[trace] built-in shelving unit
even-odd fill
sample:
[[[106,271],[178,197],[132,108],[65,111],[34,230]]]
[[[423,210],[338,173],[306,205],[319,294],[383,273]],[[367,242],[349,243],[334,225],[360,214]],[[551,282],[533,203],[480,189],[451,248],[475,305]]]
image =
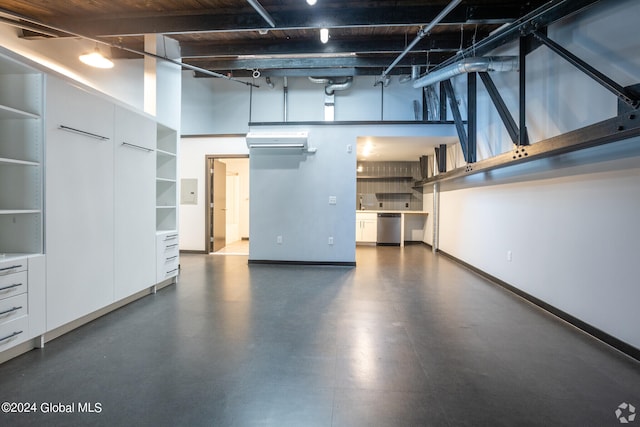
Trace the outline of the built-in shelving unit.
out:
[[[41,117],[43,109],[43,73],[8,58],[0,54],[0,260],[28,254],[42,254],[42,215],[43,193],[42,175],[43,143],[43,122]]]
[[[177,231],[177,132],[171,128],[158,124],[157,129],[156,168],[156,227],[157,231]]]

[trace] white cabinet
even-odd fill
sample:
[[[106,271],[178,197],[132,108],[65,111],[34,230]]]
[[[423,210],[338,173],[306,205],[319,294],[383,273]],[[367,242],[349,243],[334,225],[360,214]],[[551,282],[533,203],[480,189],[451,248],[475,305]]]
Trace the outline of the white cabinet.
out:
[[[374,212],[356,212],[356,242],[367,243],[375,243],[377,239],[377,214]]]
[[[157,275],[156,280],[158,283],[177,276],[179,271],[179,258],[178,233],[174,232],[158,232],[156,244],[157,252]]]
[[[57,78],[47,77],[46,103],[47,107],[46,184],[47,322],[47,328],[52,329],[103,307],[114,300],[114,134],[114,104],[97,96],[63,82]]]
[[[42,194],[43,122],[41,117],[43,108],[43,74],[33,69],[0,54],[0,259],[23,254],[42,254]]]
[[[7,259],[9,260],[0,261],[0,352],[33,338],[43,333],[45,328],[45,308],[44,301],[45,297],[44,280],[45,263],[43,254],[29,257]]]
[[[121,107],[115,107],[115,174],[114,179],[115,203],[115,253],[114,290],[115,300],[119,300],[156,284],[156,232],[155,219],[156,123],[151,119]]]
[[[177,228],[178,216],[177,202],[178,198],[177,179],[178,174],[177,169],[177,131],[158,123],[157,132],[156,171],[156,210],[157,252],[156,264],[157,268],[156,281],[161,282],[167,279],[175,278],[179,272],[179,253]]]

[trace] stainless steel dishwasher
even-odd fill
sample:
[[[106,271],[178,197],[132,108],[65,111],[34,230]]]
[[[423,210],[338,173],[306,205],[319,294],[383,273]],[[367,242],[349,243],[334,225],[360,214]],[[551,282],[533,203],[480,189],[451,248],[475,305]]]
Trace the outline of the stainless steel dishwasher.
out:
[[[377,213],[377,245],[400,245],[401,233],[401,213]]]

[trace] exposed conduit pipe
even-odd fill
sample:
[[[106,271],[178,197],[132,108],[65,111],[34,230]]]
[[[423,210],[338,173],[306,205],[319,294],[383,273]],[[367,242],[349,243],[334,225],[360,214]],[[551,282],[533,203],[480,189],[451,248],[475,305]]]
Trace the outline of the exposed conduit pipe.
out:
[[[425,87],[451,78],[463,74],[473,72],[479,72],[498,71],[502,72],[511,71],[518,71],[519,67],[519,60],[517,56],[506,56],[502,57],[483,57],[467,58],[443,68],[428,74],[414,81],[413,86],[415,88]]]
[[[402,59],[406,54],[414,48],[417,43],[431,31],[435,26],[461,2],[461,0],[452,0],[436,17],[435,19],[428,24],[428,26],[424,28],[419,31],[416,37],[392,63],[386,70],[384,70],[380,78],[383,79]]]
[[[264,20],[273,28],[277,27],[276,26],[275,22],[271,16],[257,0],[247,0],[247,1]]]

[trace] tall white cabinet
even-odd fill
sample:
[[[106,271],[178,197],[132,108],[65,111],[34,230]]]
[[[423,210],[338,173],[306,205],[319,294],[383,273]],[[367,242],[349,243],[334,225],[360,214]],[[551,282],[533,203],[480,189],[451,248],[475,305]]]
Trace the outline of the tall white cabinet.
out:
[[[31,347],[44,344],[45,336],[56,336],[75,326],[156,289],[156,284],[174,282],[179,270],[177,218],[177,177],[178,133],[144,113],[135,111],[101,94],[39,70],[36,65],[27,65],[0,47],[0,363],[31,342]],[[21,344],[25,346],[5,352]]]
[[[90,313],[114,301],[114,105],[108,101],[50,76],[47,82],[46,104],[47,112],[46,139],[46,242],[47,264],[47,328],[52,329]]]
[[[114,293],[115,299],[119,300],[144,289],[153,286],[156,282],[155,268],[156,264],[155,241],[155,171],[156,123],[152,119],[132,112],[121,107],[115,107],[115,137],[114,141],[115,155],[115,200],[114,204],[115,220],[115,271]]]
[[[47,300],[47,328],[51,330],[123,300],[145,289],[154,289],[157,283],[176,276],[178,272],[158,278],[158,230],[173,232],[177,241],[176,216],[176,148],[160,138],[172,133],[168,128],[160,126],[150,117],[119,105],[104,97],[91,93],[55,78],[49,78],[47,84],[46,204]]]
[[[157,233],[156,242],[157,260],[156,282],[161,282],[168,279],[175,279],[179,272],[179,256],[177,227],[178,219],[177,199],[178,195],[177,176],[177,160],[178,136],[176,131],[158,123],[157,133],[156,178],[156,227]]]
[[[0,53],[0,352],[29,340],[45,331],[45,291],[42,219],[43,215],[43,73]]]

